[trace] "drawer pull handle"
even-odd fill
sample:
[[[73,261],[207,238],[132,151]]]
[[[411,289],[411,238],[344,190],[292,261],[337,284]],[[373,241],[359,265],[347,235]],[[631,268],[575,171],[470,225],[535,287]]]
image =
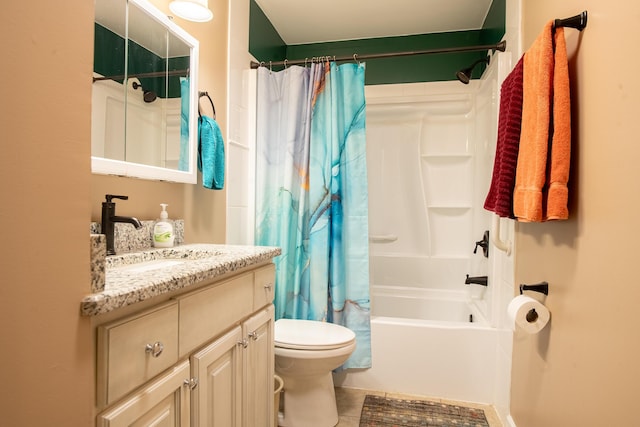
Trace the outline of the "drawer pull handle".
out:
[[[183,384],[191,390],[194,390],[198,385],[198,379],[196,378],[192,378],[190,379],[185,379],[183,383]]]
[[[160,356],[164,349],[164,347],[162,343],[158,341],[153,344],[147,344],[145,348],[145,352],[151,354],[151,356],[156,358]]]
[[[271,283],[267,284],[265,284],[264,287],[267,291],[271,291],[272,287],[273,289],[273,284]]]
[[[242,345],[243,348],[247,348],[248,344],[249,344],[248,340],[244,339],[241,339],[243,340],[237,342],[238,345]]]
[[[257,341],[259,336],[257,331],[253,331],[248,333],[248,337],[253,339],[255,341],[256,339]]]

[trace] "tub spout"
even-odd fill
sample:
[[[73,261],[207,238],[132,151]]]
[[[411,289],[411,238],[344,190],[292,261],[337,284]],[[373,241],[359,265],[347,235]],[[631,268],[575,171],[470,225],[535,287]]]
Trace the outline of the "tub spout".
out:
[[[488,277],[486,276],[482,276],[470,277],[467,273],[465,281],[465,284],[475,284],[483,286],[488,286]]]

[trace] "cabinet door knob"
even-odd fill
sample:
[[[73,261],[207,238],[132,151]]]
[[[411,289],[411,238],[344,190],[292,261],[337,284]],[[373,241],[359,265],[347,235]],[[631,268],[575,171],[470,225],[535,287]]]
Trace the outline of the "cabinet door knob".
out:
[[[242,340],[237,342],[238,345],[242,345],[243,348],[247,348],[249,342],[247,342],[249,341],[243,338]]]
[[[258,333],[257,331],[253,331],[248,333],[248,337],[253,339],[254,341],[258,339]]]
[[[162,343],[158,341],[153,344],[147,344],[145,347],[145,352],[151,354],[151,356],[156,358],[160,356],[164,349],[164,347]]]
[[[191,390],[195,389],[198,385],[198,379],[196,378],[191,378],[189,379],[185,379],[183,383],[183,384]]]
[[[265,289],[269,291],[273,288],[273,284],[271,283],[267,283],[269,284],[265,284],[264,287]]]

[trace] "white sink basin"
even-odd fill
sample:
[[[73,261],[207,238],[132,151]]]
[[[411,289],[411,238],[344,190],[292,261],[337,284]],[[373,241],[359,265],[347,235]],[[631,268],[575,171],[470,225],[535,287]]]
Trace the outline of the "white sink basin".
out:
[[[106,270],[117,270],[131,272],[143,272],[175,266],[192,261],[214,258],[223,253],[219,251],[197,245],[186,245],[181,247],[158,249],[151,249],[142,251],[111,256],[107,257],[105,266]]]
[[[161,259],[150,261],[137,263],[135,264],[118,267],[115,267],[121,271],[125,271],[135,273],[139,273],[146,272],[159,269],[163,269],[184,264],[188,262],[187,260],[167,259]]]

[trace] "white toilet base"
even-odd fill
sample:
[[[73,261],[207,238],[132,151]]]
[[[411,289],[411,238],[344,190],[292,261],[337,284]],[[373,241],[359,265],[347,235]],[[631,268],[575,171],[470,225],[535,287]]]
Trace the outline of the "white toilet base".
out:
[[[335,427],[338,422],[338,415],[332,373],[328,372],[317,376],[298,376],[292,377],[275,370],[277,374],[284,379],[284,416],[279,418],[279,426],[284,427]]]

